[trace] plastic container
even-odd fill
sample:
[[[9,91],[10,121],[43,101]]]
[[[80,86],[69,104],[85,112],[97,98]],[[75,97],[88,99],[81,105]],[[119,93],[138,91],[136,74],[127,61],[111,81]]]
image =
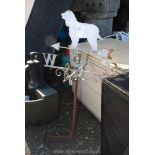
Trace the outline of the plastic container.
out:
[[[25,124],[28,125],[42,124],[47,123],[58,118],[59,110],[59,99],[58,92],[47,84],[45,83],[43,87],[41,88],[37,88],[32,92],[26,91],[26,95],[28,95],[30,96],[29,100],[25,101]]]

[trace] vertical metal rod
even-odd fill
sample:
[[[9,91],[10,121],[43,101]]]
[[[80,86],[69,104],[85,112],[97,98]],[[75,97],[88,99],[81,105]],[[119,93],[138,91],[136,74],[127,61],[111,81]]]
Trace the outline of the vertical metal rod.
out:
[[[74,93],[73,107],[73,112],[72,116],[73,114],[72,119],[72,126],[70,134],[72,136],[74,136],[76,127],[76,119],[77,105],[77,97],[78,83],[78,77],[75,81],[74,79],[75,84]]]
[[[68,136],[61,136],[63,135],[57,136],[52,135],[49,133],[50,134],[45,133],[47,132],[47,130],[45,131],[44,136],[44,140],[46,140],[46,137],[50,138],[54,140],[59,139],[65,139],[74,138],[75,134],[76,127],[77,123],[76,125],[77,121],[77,98],[78,84],[78,79],[77,77],[75,81],[74,79],[75,84],[74,91],[74,97],[73,104],[72,123],[70,133]]]

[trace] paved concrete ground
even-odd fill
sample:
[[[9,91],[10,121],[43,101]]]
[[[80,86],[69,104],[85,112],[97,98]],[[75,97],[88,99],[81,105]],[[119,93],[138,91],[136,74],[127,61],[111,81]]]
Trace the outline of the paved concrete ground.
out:
[[[74,139],[62,140],[52,140],[48,139],[44,140],[44,135],[45,131],[52,134],[53,135],[68,135],[70,127],[71,127],[72,105],[72,101],[70,99],[66,104],[66,110],[62,109],[60,111],[60,115],[58,119],[48,124],[40,126],[26,127],[26,133],[27,153],[26,155],[58,155],[62,154],[63,155],[67,154],[72,155],[70,154],[77,155],[75,154],[86,155],[84,154],[91,155],[99,155],[101,154],[100,147],[101,143],[100,132],[101,134],[100,128],[100,124],[92,114],[83,106],[79,103],[78,104],[78,120],[76,132],[76,138]],[[67,99],[72,97],[69,93]]]

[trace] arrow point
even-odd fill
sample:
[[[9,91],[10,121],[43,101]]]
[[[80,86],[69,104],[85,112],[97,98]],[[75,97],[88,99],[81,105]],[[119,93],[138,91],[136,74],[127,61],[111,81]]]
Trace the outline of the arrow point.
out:
[[[59,51],[60,45],[60,43],[56,43],[56,44],[51,45],[52,47],[58,51]]]

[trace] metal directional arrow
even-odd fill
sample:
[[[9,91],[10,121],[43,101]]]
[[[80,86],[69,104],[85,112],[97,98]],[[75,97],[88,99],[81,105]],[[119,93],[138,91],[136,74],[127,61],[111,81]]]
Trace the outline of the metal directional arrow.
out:
[[[60,46],[60,43],[57,43],[50,46],[54,47],[53,48],[59,51],[60,48],[70,49],[74,49],[73,48],[62,46]]]

